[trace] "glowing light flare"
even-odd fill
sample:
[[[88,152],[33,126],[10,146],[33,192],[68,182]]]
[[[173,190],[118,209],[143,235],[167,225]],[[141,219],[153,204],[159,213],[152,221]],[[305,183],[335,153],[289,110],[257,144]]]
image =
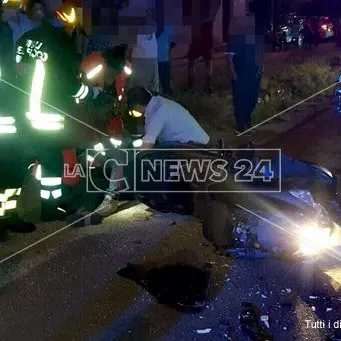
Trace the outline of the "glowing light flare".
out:
[[[298,235],[298,239],[300,247],[300,252],[305,255],[308,256],[316,255],[325,250],[333,246],[331,234],[331,228],[324,228],[320,227],[317,223],[312,223],[304,226],[299,230]]]

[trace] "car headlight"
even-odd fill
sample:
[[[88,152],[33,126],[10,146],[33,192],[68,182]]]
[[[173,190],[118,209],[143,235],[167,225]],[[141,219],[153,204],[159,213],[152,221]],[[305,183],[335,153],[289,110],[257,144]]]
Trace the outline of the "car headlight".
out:
[[[317,223],[308,223],[303,225],[300,229],[298,233],[299,251],[302,255],[308,256],[312,256],[317,255],[331,247],[334,246],[332,234],[332,229],[328,227],[322,227]]]
[[[143,141],[142,139],[138,139],[133,141],[133,146],[134,148],[138,148],[142,146],[143,142]]]

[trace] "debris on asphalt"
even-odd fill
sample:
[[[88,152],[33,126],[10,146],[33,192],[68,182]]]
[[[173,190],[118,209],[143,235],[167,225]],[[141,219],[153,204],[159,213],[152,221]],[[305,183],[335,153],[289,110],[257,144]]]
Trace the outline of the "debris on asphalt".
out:
[[[270,329],[269,320],[269,316],[267,315],[262,315],[260,318],[261,321],[265,324],[268,329]]]
[[[262,294],[261,296],[263,299],[267,299],[267,296],[266,296]]]
[[[317,299],[319,297],[317,296],[309,296],[309,299]]]
[[[205,328],[207,329],[200,330],[196,330],[197,333],[200,334],[206,334],[210,333],[212,329],[210,328]]]
[[[251,303],[243,303],[243,307],[244,309],[240,315],[239,319],[242,331],[252,340],[263,341],[273,341],[273,338],[270,332],[268,327],[269,323],[269,319],[268,315],[262,315],[258,312],[261,310],[255,308]]]
[[[316,307],[314,306],[311,307],[313,311],[316,311]]]
[[[331,311],[333,309],[331,308],[327,308],[326,311],[327,312]]]

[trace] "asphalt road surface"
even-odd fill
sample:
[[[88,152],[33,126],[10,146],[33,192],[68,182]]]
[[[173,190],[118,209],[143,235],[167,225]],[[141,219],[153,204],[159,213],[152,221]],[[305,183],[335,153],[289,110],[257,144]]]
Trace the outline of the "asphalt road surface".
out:
[[[318,263],[264,259],[235,260],[216,253],[202,236],[200,223],[191,218],[170,214],[159,214],[140,204],[126,209],[104,221],[104,225],[81,228],[68,228],[28,250],[0,264],[0,341],[31,341],[50,340],[56,341],[87,340],[91,341],[118,340],[158,340],[167,341],[224,340],[243,341],[249,339],[241,329],[239,317],[244,303],[252,303],[268,321],[273,339],[277,341],[303,340],[320,341],[341,339],[341,297],[338,291],[341,281],[341,266],[337,260],[326,257]],[[157,283],[147,289],[117,273],[129,263],[139,264],[140,273],[131,276],[146,279],[147,270],[183,263],[209,273],[211,279],[208,292],[208,300],[202,311],[190,314],[171,308],[173,302],[160,302],[160,288]],[[290,132],[271,143],[271,148],[282,148],[283,152],[311,161],[317,162],[341,175],[340,156],[341,117],[335,117],[327,111],[308,123]],[[38,232],[30,235],[18,235],[1,245],[0,254],[4,257],[62,227],[61,222],[41,225]],[[182,275],[167,278],[171,288],[182,288],[186,276]],[[159,278],[156,282],[165,283]]]

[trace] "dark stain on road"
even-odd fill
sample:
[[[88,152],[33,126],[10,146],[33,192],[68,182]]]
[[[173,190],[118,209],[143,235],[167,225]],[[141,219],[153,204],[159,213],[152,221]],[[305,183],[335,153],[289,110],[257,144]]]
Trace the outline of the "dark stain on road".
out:
[[[171,264],[160,267],[155,267],[149,268],[148,265],[142,265],[128,264],[127,268],[121,269],[118,273],[119,275],[135,282],[146,290],[157,299],[158,303],[166,305],[178,311],[186,313],[197,313],[204,309],[208,302],[209,293],[211,284],[211,275],[209,271],[186,264],[181,263]]]

